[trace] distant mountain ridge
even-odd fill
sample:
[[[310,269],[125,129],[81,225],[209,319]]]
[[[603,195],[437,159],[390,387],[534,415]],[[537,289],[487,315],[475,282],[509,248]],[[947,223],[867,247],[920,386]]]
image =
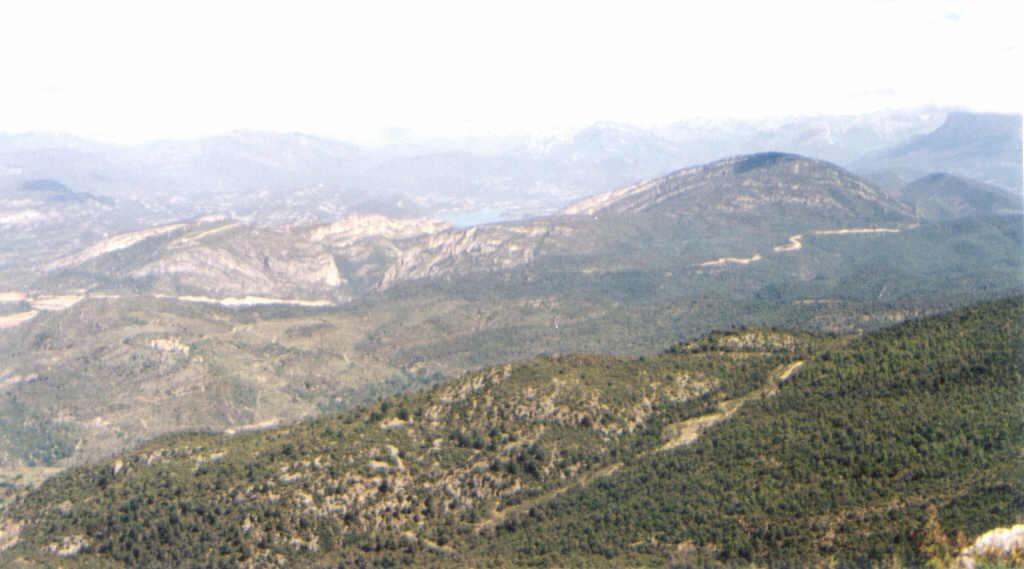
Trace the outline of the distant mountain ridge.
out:
[[[632,232],[620,233],[624,227],[661,227],[646,256],[655,261],[666,242],[681,237],[688,239],[713,238],[729,226],[738,224],[773,236],[849,227],[895,226],[915,222],[911,209],[837,166],[796,155],[767,153],[725,159],[591,198],[552,216],[521,222],[497,223],[462,229],[429,220],[388,220],[382,217],[356,216],[309,231],[295,228],[259,228],[219,219],[220,229],[190,229],[191,234],[135,239],[114,257],[91,256],[87,266],[73,256],[51,267],[61,269],[73,282],[105,275],[165,294],[239,295],[245,293],[274,296],[302,295],[306,298],[350,299],[358,291],[387,288],[404,281],[510,269],[554,256],[584,257],[598,255],[614,263],[614,250],[634,240]],[[609,216],[615,219],[591,219],[585,216]],[[50,285],[60,281],[48,275]],[[119,244],[129,238],[115,237]]]
[[[353,211],[360,203],[392,194],[416,201],[426,215],[459,210],[495,210],[491,220],[548,214],[583,196],[620,187],[679,168],[737,154],[774,150],[795,152],[841,162],[930,130],[945,113],[945,109],[923,109],[844,117],[811,117],[764,121],[682,121],[665,128],[643,128],[603,122],[560,136],[522,137],[492,141],[476,140],[364,147],[305,134],[241,131],[191,140],[175,140],[133,145],[102,144],[67,136],[39,134],[0,135],[0,171],[18,180],[50,177],[82,192],[144,202],[150,221],[165,221],[209,213],[228,214],[270,224],[299,221],[330,221]],[[267,207],[266,196],[275,196],[276,208]],[[201,194],[204,210],[192,202]]]
[[[997,185],[1013,192],[1022,192],[1022,114],[1011,114],[952,112],[938,129],[887,149],[863,157],[850,165],[853,169],[895,189],[919,177],[936,172],[946,172]]]
[[[109,206],[100,217],[80,210],[50,211],[28,208],[0,212],[0,223],[11,237],[0,245],[0,263],[7,281],[23,283],[27,276],[17,264],[6,264],[5,257],[42,258],[54,251],[66,254],[100,238],[215,213],[262,227],[332,223],[351,214],[376,214],[391,217],[439,218],[460,227],[550,215],[587,196],[632,185],[692,165],[739,154],[766,151],[796,152],[845,164],[855,157],[933,130],[949,110],[931,108],[853,116],[752,120],[685,120],[664,128],[642,128],[613,123],[600,123],[559,136],[482,138],[459,141],[428,141],[367,148],[305,134],[241,131],[191,140],[174,140],[132,145],[105,144],[74,137],[41,133],[0,134],[0,193],[34,179],[48,179],[72,189],[77,194],[94,196]]]

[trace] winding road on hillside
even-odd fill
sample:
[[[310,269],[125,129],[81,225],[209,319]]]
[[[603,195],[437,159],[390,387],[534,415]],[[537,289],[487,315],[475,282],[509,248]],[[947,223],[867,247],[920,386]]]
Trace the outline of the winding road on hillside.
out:
[[[903,232],[903,228],[845,228],[839,229],[816,230],[812,233],[817,236],[836,236],[878,234],[894,234]],[[756,253],[750,257],[724,257],[699,263],[698,267],[714,267],[732,264],[745,265],[762,260],[763,256]],[[787,243],[773,246],[773,253],[786,253],[798,251],[803,249],[804,234],[796,234],[789,237]],[[913,225],[906,228],[911,229],[918,227],[918,225]]]

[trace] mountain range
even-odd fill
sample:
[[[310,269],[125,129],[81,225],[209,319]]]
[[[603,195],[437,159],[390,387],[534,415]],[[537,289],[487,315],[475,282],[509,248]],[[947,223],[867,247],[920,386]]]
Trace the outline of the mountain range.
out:
[[[587,196],[632,185],[679,169],[735,155],[768,151],[793,152],[835,162],[881,183],[881,188],[895,196],[909,181],[937,172],[946,172],[1020,192],[1020,117],[925,109],[856,116],[744,121],[691,120],[651,129],[605,122],[561,136],[409,142],[380,147],[363,147],[309,135],[244,131],[198,139],[127,145],[104,144],[67,136],[39,134],[0,135],[0,227],[8,237],[0,246],[0,270],[7,279],[25,271],[13,258],[72,252],[103,237],[216,213],[262,227],[330,223],[352,214],[440,218],[460,227],[551,214]],[[78,203],[26,201],[19,188],[49,180],[79,195],[92,195],[103,202],[102,216]]]
[[[647,129],[605,122],[563,136],[401,144],[382,147],[364,147],[301,134],[242,132],[193,140],[167,141],[127,146],[96,143],[71,137],[34,134],[0,135],[0,188],[36,178],[53,178],[75,190],[143,205],[147,223],[218,213],[276,224],[305,220],[332,221],[373,198],[421,204],[428,214],[472,212],[494,219],[551,213],[573,200],[666,173],[689,164],[697,164],[737,154],[773,150],[792,151],[843,163],[937,127],[947,110],[925,109],[916,111],[881,113],[866,116],[805,118],[769,122],[743,121],[683,121],[662,129]],[[393,203],[367,212],[392,216],[403,210]],[[204,196],[200,205],[191,196]],[[271,195],[275,208],[266,207]]]
[[[692,121],[650,130],[605,122],[561,137],[416,143],[367,148],[306,135],[242,132],[198,140],[117,146],[52,135],[0,135],[0,566],[557,566],[916,565],[953,552],[939,525],[962,531],[964,541],[1013,521],[1020,493],[1016,418],[1023,258],[1020,117],[931,110],[773,122]]]
[[[422,386],[476,368],[548,353],[586,351],[636,355],[675,339],[739,324],[796,325],[818,331],[853,332],[1012,292],[1019,289],[1020,217],[1010,214],[929,222],[919,219],[911,207],[838,166],[796,155],[769,153],[728,158],[579,201],[554,216],[458,229],[434,220],[354,216],[329,224],[258,227],[220,216],[207,216],[110,237],[38,266],[35,279],[0,296],[1,406],[0,464],[13,469],[63,467],[104,456],[162,433],[195,429],[250,429],[351,407],[385,394]],[[95,388],[111,395],[98,400]]]

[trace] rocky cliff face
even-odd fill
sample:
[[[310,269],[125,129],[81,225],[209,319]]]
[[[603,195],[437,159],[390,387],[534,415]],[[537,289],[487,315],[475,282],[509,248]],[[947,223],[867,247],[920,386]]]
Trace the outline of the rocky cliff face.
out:
[[[130,276],[141,279],[155,277],[164,291],[172,293],[184,290],[223,295],[241,295],[260,294],[287,297],[299,294],[324,294],[343,286],[346,282],[340,273],[330,252],[323,246],[283,233],[238,226],[224,226],[224,231],[194,237],[188,236],[167,245],[164,253],[154,261],[132,271]]]
[[[318,227],[308,233],[311,241],[325,243],[338,248],[346,247],[364,239],[377,238],[393,240],[437,233],[449,229],[450,225],[442,221],[426,218],[398,219],[377,215],[352,215],[334,223]]]
[[[544,220],[521,224],[499,224],[475,227],[464,230],[452,230],[400,243],[401,252],[381,278],[380,287],[386,288],[400,281],[474,272],[509,269],[529,263],[535,259],[547,238],[572,235],[573,228],[560,224],[556,221]]]

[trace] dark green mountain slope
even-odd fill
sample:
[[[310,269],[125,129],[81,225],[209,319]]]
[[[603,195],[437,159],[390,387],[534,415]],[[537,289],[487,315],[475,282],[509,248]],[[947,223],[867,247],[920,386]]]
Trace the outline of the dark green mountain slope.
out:
[[[747,405],[733,419],[685,450],[653,455],[586,491],[575,491],[531,513],[530,519],[511,521],[482,549],[497,558],[512,557],[522,564],[563,566],[560,560],[668,556],[680,562],[753,562],[784,566],[841,564],[860,567],[896,559],[915,565],[922,563],[919,534],[928,504],[938,507],[943,525],[973,537],[991,527],[1020,521],[1024,510],[1024,472],[1020,460],[1024,439],[1021,328],[1022,305],[1016,299],[907,324],[859,339],[839,349],[821,352],[773,397]]]
[[[1,566],[30,567],[59,562],[63,567],[403,566],[659,566],[670,560],[809,564],[834,560],[857,564],[899,556],[915,562],[924,505],[938,506],[943,526],[973,535],[1011,521],[1024,503],[1021,486],[1021,300],[1006,300],[856,338],[829,338],[760,329],[713,335],[654,357],[629,360],[600,356],[547,357],[477,373],[422,394],[392,398],[371,407],[278,430],[234,436],[186,435],[163,439],[103,464],[69,470],[8,507],[0,522]]]

